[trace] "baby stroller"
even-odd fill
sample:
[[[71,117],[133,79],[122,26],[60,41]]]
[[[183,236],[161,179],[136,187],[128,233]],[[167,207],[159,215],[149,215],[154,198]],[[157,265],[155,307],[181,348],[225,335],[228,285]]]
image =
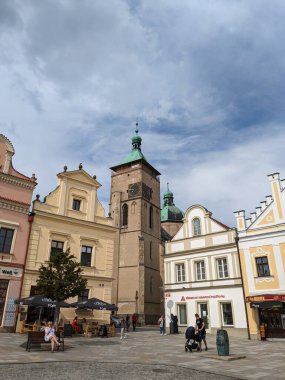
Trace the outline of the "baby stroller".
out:
[[[195,332],[195,328],[193,326],[189,326],[186,331],[185,334],[186,341],[185,344],[185,352],[189,351],[191,352],[194,350],[200,351],[199,344],[198,344],[201,340],[201,338],[198,333],[197,335]]]

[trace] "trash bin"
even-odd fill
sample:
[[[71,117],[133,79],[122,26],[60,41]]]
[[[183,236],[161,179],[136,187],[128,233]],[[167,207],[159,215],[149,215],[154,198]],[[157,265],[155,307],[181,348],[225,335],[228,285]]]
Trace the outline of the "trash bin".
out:
[[[72,337],[73,329],[72,331],[72,326],[69,322],[69,324],[64,324],[64,336],[67,337]]]
[[[216,339],[217,351],[219,356],[229,356],[229,340],[227,331],[221,329],[217,331]]]

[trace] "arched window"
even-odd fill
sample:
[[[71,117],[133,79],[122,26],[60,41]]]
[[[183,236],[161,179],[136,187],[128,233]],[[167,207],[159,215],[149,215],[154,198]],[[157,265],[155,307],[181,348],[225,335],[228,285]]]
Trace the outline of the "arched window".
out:
[[[153,226],[153,208],[151,205],[149,212],[149,227],[152,228]]]
[[[122,207],[122,226],[127,226],[128,224],[128,205],[126,204],[125,203]]]
[[[192,223],[193,225],[193,234],[194,236],[201,235],[201,228],[200,219],[198,218],[194,218]]]

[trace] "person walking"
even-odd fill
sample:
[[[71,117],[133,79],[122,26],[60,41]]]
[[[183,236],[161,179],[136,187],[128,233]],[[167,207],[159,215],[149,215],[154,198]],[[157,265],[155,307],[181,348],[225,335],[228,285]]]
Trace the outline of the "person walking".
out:
[[[195,314],[196,321],[196,325],[195,327],[198,333],[199,339],[199,348],[201,352],[202,350],[201,341],[203,340],[205,347],[206,352],[208,349],[206,339],[206,328],[205,323],[202,317],[201,319],[198,313]]]
[[[164,315],[161,315],[161,316],[158,321],[159,326],[160,330],[160,332],[161,336],[166,335],[165,332],[165,319]]]
[[[132,316],[132,323],[133,331],[137,330],[136,329],[136,325],[137,325],[138,318],[136,313],[135,312]]]
[[[120,339],[125,339],[126,337],[125,330],[126,332],[126,321],[124,317],[122,318],[121,319],[121,335]]]
[[[130,322],[130,317],[127,313],[126,320],[126,331],[129,332]]]

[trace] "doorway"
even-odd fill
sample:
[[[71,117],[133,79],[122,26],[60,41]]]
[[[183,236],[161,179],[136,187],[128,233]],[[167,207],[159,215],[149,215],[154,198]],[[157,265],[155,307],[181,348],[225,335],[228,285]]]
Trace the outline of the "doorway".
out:
[[[0,326],[2,325],[2,321],[4,312],[6,298],[9,281],[10,280],[0,280]]]
[[[283,308],[283,309],[273,310],[275,309],[267,310],[261,310],[260,313],[260,323],[264,323],[265,325],[265,330],[266,338],[285,338],[285,309]]]
[[[199,303],[198,306],[199,314],[201,318],[203,318],[206,328],[207,329],[209,329],[209,325],[208,308],[208,303]]]

